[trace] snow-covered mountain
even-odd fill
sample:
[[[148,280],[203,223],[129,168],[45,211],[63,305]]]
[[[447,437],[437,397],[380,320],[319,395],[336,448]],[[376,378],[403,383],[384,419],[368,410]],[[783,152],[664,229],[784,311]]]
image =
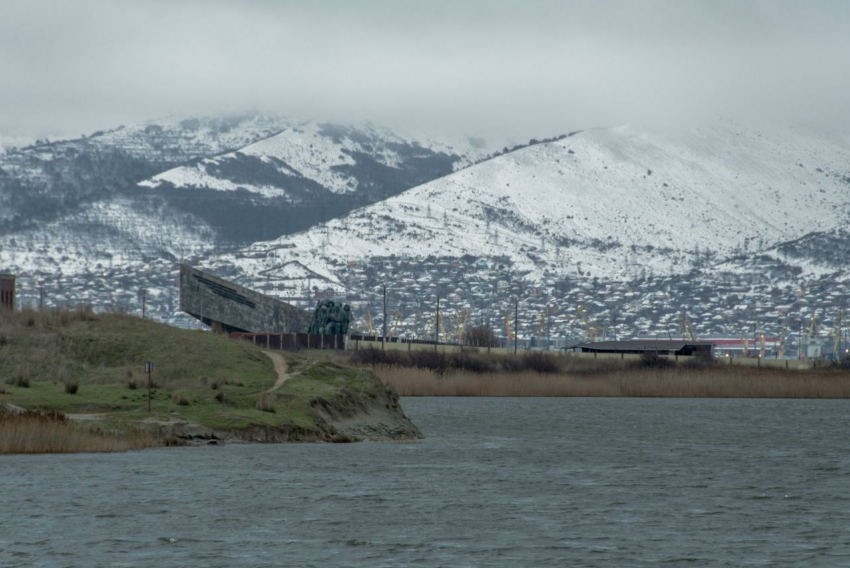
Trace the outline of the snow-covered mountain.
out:
[[[404,136],[371,124],[344,125],[323,123],[318,121],[303,121],[292,124],[276,135],[235,151],[194,161],[161,173],[139,183],[139,191],[153,192],[188,211],[199,199],[205,206],[194,209],[204,221],[216,227],[223,241],[236,244],[243,244],[294,233],[443,176],[484,157],[485,149],[467,142],[449,144],[424,137]]]
[[[245,284],[285,298],[306,298],[328,289],[353,301],[362,327],[367,309],[380,322],[380,286],[389,283],[403,328],[423,333],[422,322],[433,316],[434,300],[441,295],[446,311],[469,309],[481,321],[499,322],[513,297],[521,301],[520,328],[536,328],[541,313],[554,305],[563,310],[552,327],[559,336],[572,334],[573,315],[562,312],[581,305],[618,334],[668,331],[683,310],[691,313],[699,333],[747,329],[750,323],[736,320],[761,309],[764,328],[777,327],[797,301],[794,290],[809,281],[820,293],[839,294],[818,309],[835,311],[847,294],[850,273],[839,252],[850,246],[850,236],[842,229],[850,217],[850,146],[793,130],[756,131],[722,121],[712,126],[672,135],[633,126],[588,130],[500,155],[306,231],[205,260],[205,266]],[[795,313],[810,314],[812,307],[802,304]],[[746,313],[734,310],[741,302],[752,307]]]
[[[252,113],[241,116],[168,119],[115,129],[72,140],[39,142],[23,148],[12,148],[0,156],[0,270],[29,275],[33,279],[56,284],[56,276],[75,279],[62,285],[86,292],[86,284],[108,273],[129,281],[157,266],[161,272],[170,270],[169,264],[301,230],[452,172],[483,156],[486,149],[473,142],[451,143],[400,135],[373,125],[337,125]],[[75,300],[88,303],[96,299],[87,292]]]
[[[193,159],[236,149],[273,135],[287,126],[288,122],[278,117],[255,114],[244,115],[157,120],[95,133],[76,139],[57,141],[41,140],[32,145],[20,148],[8,148],[0,157],[0,233],[8,233],[67,214],[77,207],[106,198],[134,187],[136,183],[163,170]]]
[[[844,228],[850,214],[850,146],[840,137],[823,138],[788,128],[762,132],[726,122],[673,135],[634,126],[586,130],[494,154],[476,142],[435,142],[429,138],[396,134],[372,125],[334,126],[319,122],[253,118],[224,132],[248,141],[244,146],[228,147],[236,138],[202,144],[172,144],[173,153],[156,151],[158,130],[143,144],[145,127],[127,128],[132,140],[98,146],[104,134],[73,142],[37,146],[0,156],[0,244],[0,269],[23,273],[24,298],[34,302],[37,288],[44,285],[48,304],[80,302],[134,308],[139,287],[148,289],[148,309],[162,319],[176,321],[175,265],[183,259],[265,292],[310,305],[318,292],[344,294],[361,319],[369,308],[379,322],[375,291],[383,283],[391,285],[391,310],[399,310],[400,325],[421,334],[437,294],[448,311],[470,309],[480,321],[498,322],[512,297],[521,300],[520,330],[538,327],[540,313],[556,304],[562,312],[552,318],[552,334],[572,335],[576,306],[616,334],[659,332],[674,327],[681,310],[689,312],[699,333],[746,329],[748,322],[735,320],[762,310],[762,326],[780,326],[787,314],[831,316],[850,296],[850,276],[846,257],[850,236]],[[214,128],[174,122],[171,138],[192,140],[181,128],[200,128],[206,141]],[[799,288],[817,291],[801,299]],[[39,191],[50,208],[42,209]]]
[[[402,136],[388,129],[369,124],[352,126],[306,121],[289,127],[278,134],[235,151],[202,160],[164,172],[139,184],[148,187],[172,186],[178,188],[194,187],[222,191],[245,191],[267,197],[285,197],[291,202],[301,202],[308,195],[321,189],[334,194],[378,191],[384,198],[467,165],[486,156],[483,149],[468,143],[453,145],[438,141]]]
[[[275,276],[275,270],[295,261],[335,286],[345,286],[339,272],[346,264],[376,257],[459,257],[504,258],[511,270],[535,282],[579,273],[608,278],[627,278],[639,268],[662,274],[687,270],[694,255],[709,259],[752,251],[846,223],[850,217],[850,148],[788,130],[766,133],[747,130],[724,121],[710,127],[668,137],[634,126],[587,130],[554,142],[536,144],[467,168],[296,235],[258,244],[225,259],[249,274]]]
[[[146,256],[155,255],[158,242],[160,256],[169,257],[177,250],[199,254],[219,247],[250,244],[256,240],[294,232],[454,171],[483,155],[484,150],[468,144],[458,151],[444,143],[401,136],[373,125],[343,126],[254,114],[230,118],[214,117],[159,121],[97,133],[75,140],[55,142],[44,141],[0,156],[0,258],[10,269],[28,271],[61,264],[51,252],[60,246],[76,272],[103,261],[100,257],[82,252],[96,245],[100,253],[127,259],[144,248]],[[151,227],[158,227],[158,238],[146,239]]]

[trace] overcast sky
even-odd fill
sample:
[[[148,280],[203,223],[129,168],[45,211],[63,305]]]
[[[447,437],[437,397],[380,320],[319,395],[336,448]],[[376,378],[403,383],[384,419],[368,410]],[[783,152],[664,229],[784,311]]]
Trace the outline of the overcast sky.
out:
[[[74,135],[167,115],[235,111],[252,108],[323,119],[357,120],[474,134],[526,137],[585,127],[633,122],[663,125],[690,124],[720,115],[735,119],[766,121],[786,125],[850,127],[850,1],[731,0],[727,1],[489,1],[465,0],[296,2],[216,0],[80,1],[0,0],[0,136]]]

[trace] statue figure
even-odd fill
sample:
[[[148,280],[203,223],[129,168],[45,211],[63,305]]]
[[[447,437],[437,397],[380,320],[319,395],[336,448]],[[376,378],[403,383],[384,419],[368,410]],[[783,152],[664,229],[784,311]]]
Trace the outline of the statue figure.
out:
[[[349,305],[345,305],[343,308],[343,317],[341,323],[341,328],[340,333],[343,335],[348,335],[350,325],[351,317],[351,310]]]
[[[319,300],[311,322],[309,333],[314,334],[337,335],[347,335],[350,324],[350,306],[331,300]]]

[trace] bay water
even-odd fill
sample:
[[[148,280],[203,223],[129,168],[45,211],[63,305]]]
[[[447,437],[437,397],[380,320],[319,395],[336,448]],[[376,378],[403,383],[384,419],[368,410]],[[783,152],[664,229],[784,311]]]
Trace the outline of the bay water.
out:
[[[228,445],[150,450],[120,454],[0,456],[0,566],[655,566],[850,566],[850,401],[805,400],[407,398],[401,404],[426,437],[414,443]]]

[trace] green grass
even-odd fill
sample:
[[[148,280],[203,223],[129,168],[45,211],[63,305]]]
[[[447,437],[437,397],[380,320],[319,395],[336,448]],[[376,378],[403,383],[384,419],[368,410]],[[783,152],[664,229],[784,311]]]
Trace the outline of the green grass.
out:
[[[150,416],[165,419],[176,416],[214,429],[240,429],[256,426],[290,426],[311,430],[318,428],[308,402],[315,397],[331,398],[344,386],[355,392],[370,395],[379,393],[383,386],[371,373],[309,356],[286,354],[291,378],[274,393],[274,413],[258,410],[255,406],[260,395],[273,386],[277,378],[272,362],[262,351],[252,345],[207,332],[182,330],[124,314],[96,314],[79,312],[5,312],[0,315],[0,385],[5,394],[0,394],[0,401],[35,410],[57,410],[67,414],[98,414],[104,427],[121,430]],[[147,411],[147,375],[142,371],[149,360],[154,365],[151,415]],[[30,388],[5,385],[5,378],[19,376],[29,379]],[[80,390],[75,394],[66,394],[63,382],[78,381]],[[131,381],[138,385],[134,390],[127,386]],[[176,404],[183,397],[189,405]],[[215,399],[222,392],[222,401]]]
[[[81,312],[28,312],[0,314],[0,376],[24,375],[32,381],[50,381],[79,380],[82,390],[86,385],[125,383],[134,379],[140,383],[147,380],[143,364],[149,361],[154,364],[154,381],[161,385],[187,380],[212,382],[238,379],[252,385],[275,380],[271,361],[257,349],[245,343],[235,342],[208,332],[182,330],[147,320],[120,314],[94,314]]]

